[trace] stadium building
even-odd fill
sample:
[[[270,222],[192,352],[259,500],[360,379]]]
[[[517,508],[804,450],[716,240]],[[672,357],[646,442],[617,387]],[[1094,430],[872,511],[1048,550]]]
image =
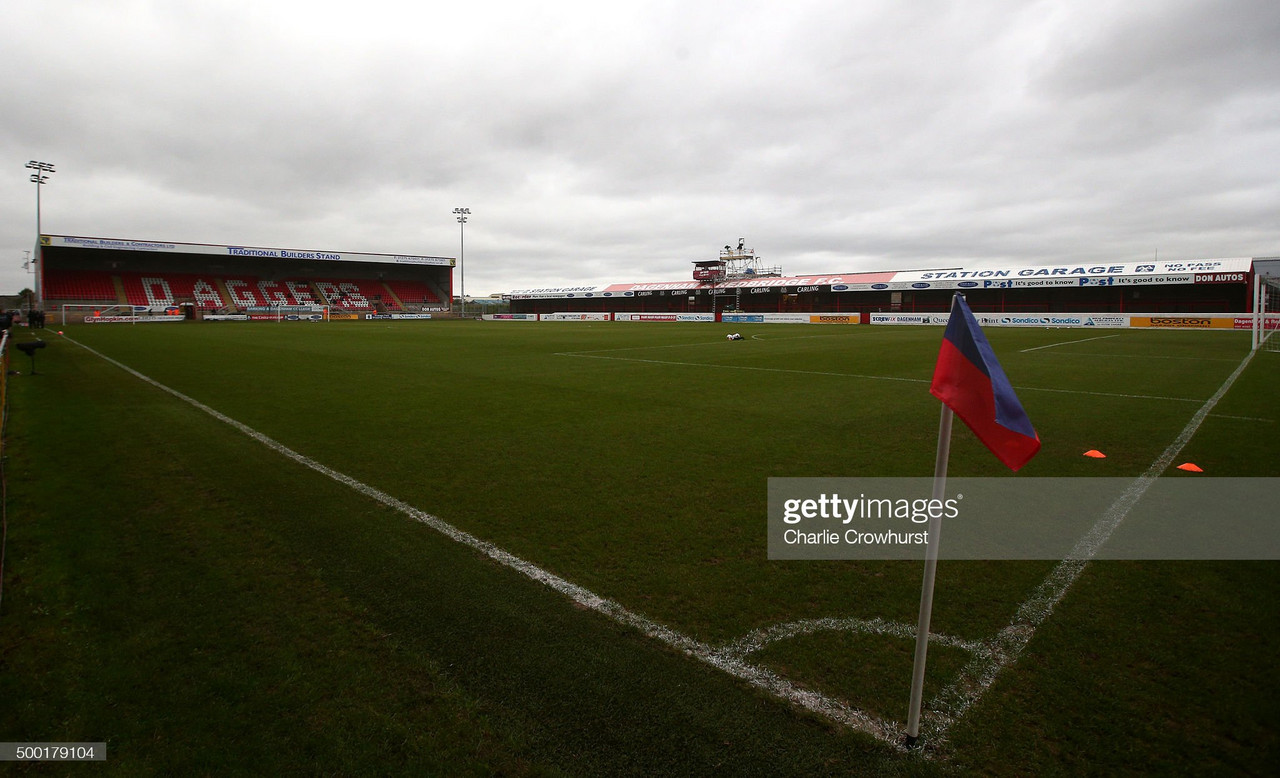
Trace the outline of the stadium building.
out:
[[[47,312],[76,320],[107,321],[140,316],[216,319],[345,318],[419,318],[450,309],[454,258],[200,244],[51,235],[42,235],[35,292]]]
[[[767,266],[740,238],[736,246],[726,244],[716,259],[694,262],[691,276],[683,281],[606,284],[520,289],[504,295],[512,313],[485,318],[553,320],[796,322],[884,324],[936,324],[944,320],[953,293],[961,290],[986,325],[1248,327],[1247,316],[1253,312],[1255,275],[1275,275],[1280,259],[1273,257],[1020,266],[975,266],[875,272],[786,275],[779,266]],[[455,258],[149,241],[42,234],[35,292],[44,310],[64,321],[317,319],[428,318],[451,309]]]
[[[719,260],[695,262],[691,278],[681,281],[519,289],[506,294],[513,315],[571,318],[573,314],[608,314],[615,320],[659,320],[671,316],[732,321],[775,320],[782,313],[801,322],[806,314],[862,323],[932,323],[929,314],[946,314],[955,291],[963,291],[974,312],[1032,318],[1038,323],[1054,314],[1218,314],[1227,319],[1252,312],[1254,274],[1273,264],[1276,258],[1221,258],[1197,260],[1043,265],[948,267],[898,271],[784,275],[779,268],[765,268],[741,240],[736,248],[726,245]]]

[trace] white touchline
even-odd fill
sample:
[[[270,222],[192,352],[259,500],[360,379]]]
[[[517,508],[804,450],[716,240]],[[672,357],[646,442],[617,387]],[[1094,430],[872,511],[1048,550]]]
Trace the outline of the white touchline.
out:
[[[1020,350],[1019,354],[1066,345],[1077,343],[1081,343],[1096,340],[1118,337],[1118,334],[1099,336],[1077,340],[1054,343]]]
[[[537,566],[390,495],[301,454],[250,427],[67,336],[69,342],[232,427],[286,457],[399,512],[555,590],[580,605],[620,622],[756,687],[818,715],[869,734],[900,749],[904,730],[900,723],[881,718],[825,694],[795,685],[767,668],[746,662],[744,658],[774,642],[832,629],[914,640],[914,625],[873,619],[815,619],[772,625],[718,647],[688,637]],[[973,656],[955,680],[927,703],[921,734],[929,756],[941,754],[950,727],[979,700],[1005,667],[1013,663],[1083,570],[1160,473],[1167,468],[1257,353],[1250,352],[1212,397],[1204,403],[1171,445],[1134,481],[1075,546],[1067,560],[1062,560],[1018,609],[1012,622],[988,641],[972,641],[931,633],[930,642],[966,650]],[[823,375],[905,381],[923,380],[819,372]],[[813,373],[786,369],[746,368],[774,372]],[[733,366],[659,362],[663,364],[726,367]]]

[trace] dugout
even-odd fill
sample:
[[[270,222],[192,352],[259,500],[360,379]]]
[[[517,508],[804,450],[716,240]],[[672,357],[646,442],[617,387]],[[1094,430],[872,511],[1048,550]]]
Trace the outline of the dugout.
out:
[[[66,306],[109,306],[156,309],[184,308],[201,313],[247,313],[253,310],[286,307],[327,307],[339,317],[357,318],[362,314],[444,312],[451,306],[453,257],[441,257],[185,243],[53,235],[42,235],[35,292],[47,311]]]

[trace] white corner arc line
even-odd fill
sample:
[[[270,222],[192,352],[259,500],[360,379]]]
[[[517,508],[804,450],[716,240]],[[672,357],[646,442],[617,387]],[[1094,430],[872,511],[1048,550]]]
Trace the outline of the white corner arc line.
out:
[[[66,340],[148,384],[184,402],[231,427],[291,460],[350,488],[431,528],[453,540],[560,593],[579,605],[636,629],[644,634],[781,699],[835,722],[866,733],[883,742],[901,748],[902,727],[895,722],[886,721],[835,698],[797,685],[764,667],[747,663],[743,657],[689,637],[556,575],[371,486],[309,458],[262,433],[76,340],[64,336]]]
[[[744,657],[762,650],[773,643],[826,631],[836,631],[887,636],[914,642],[918,625],[901,622],[893,622],[878,618],[867,619],[851,617],[847,618],[827,617],[774,624],[751,632],[722,647],[721,652],[727,656]],[[968,641],[952,636],[930,632],[929,639],[931,643],[975,653],[985,650],[986,641]]]

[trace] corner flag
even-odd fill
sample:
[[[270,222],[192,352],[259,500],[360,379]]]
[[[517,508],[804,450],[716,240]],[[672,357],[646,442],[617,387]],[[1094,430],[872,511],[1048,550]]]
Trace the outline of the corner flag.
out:
[[[1016,471],[1026,464],[1038,451],[1041,445],[1039,438],[963,296],[956,295],[932,380],[931,393],[954,411],[978,437],[1006,466]]]
[[[1008,467],[1018,471],[1040,450],[1040,441],[981,329],[962,295],[956,292],[930,389],[931,393],[942,402],[933,487],[933,499],[944,499],[953,415],[959,416],[991,451]],[[930,516],[918,622],[905,745],[912,748],[918,744],[923,698],[923,688],[933,596],[940,542],[941,515]]]

